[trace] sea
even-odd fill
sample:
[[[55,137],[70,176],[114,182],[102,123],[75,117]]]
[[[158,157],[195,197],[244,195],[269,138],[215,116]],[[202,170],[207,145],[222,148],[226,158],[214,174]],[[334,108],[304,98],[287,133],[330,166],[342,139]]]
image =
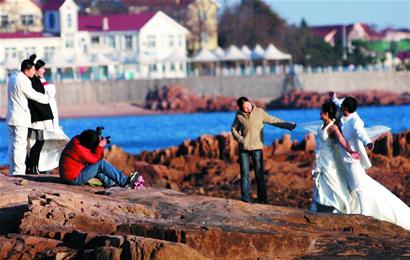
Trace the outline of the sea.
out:
[[[122,116],[61,119],[60,123],[67,135],[71,138],[87,129],[94,129],[99,126],[104,126],[103,135],[111,137],[111,143],[116,145],[133,154],[137,154],[143,151],[150,151],[178,145],[187,139],[195,139],[204,134],[214,135],[224,132],[229,132],[235,115],[235,112],[215,112],[211,113],[166,114]],[[410,129],[410,105],[397,106],[359,107],[358,112],[364,121],[366,127],[381,125],[389,127],[394,134]],[[293,110],[268,110],[269,114],[284,120],[297,122],[298,127],[292,132],[267,125],[264,129],[264,139],[265,145],[271,145],[275,139],[280,138],[286,133],[291,134],[292,139],[300,141],[307,133],[304,126],[320,121],[319,109],[297,109]],[[0,165],[7,165],[8,128],[6,122],[0,121]]]

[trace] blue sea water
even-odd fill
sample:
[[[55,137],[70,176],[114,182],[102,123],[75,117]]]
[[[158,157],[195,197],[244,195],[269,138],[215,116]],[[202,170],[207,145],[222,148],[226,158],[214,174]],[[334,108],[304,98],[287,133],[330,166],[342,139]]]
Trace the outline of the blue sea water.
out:
[[[72,137],[84,130],[101,126],[105,127],[103,134],[111,137],[111,142],[123,148],[128,152],[136,154],[142,151],[148,151],[178,145],[186,139],[194,139],[203,134],[216,134],[229,131],[234,117],[234,112],[220,112],[216,113],[204,113],[182,114],[127,116],[63,119],[60,121],[67,135]],[[367,127],[377,125],[384,125],[392,128],[392,132],[395,133],[410,129],[410,105],[404,106],[364,107],[358,110]],[[304,109],[302,110],[272,110],[268,111],[270,114],[285,120],[294,121],[301,125],[307,122],[319,120],[319,109]],[[0,164],[3,165],[7,163],[8,132],[6,123],[0,121]],[[281,136],[289,131],[266,125],[265,128],[265,144],[269,145],[273,142],[275,138],[281,138]],[[292,139],[301,140],[306,133],[301,126],[291,133]]]

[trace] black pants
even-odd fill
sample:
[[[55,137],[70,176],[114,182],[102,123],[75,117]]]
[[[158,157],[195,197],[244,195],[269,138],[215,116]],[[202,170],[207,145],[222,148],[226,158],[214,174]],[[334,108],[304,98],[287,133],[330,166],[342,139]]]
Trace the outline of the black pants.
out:
[[[33,169],[34,167],[38,167],[40,153],[44,144],[44,141],[37,140],[33,147],[31,148],[27,162],[27,168],[29,169]]]

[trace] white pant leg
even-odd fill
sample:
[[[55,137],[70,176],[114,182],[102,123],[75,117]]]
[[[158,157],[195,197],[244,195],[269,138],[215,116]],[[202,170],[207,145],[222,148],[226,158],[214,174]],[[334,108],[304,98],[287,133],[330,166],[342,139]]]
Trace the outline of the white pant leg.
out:
[[[368,215],[369,215],[369,213],[366,206],[367,206],[366,201],[367,203],[366,196],[367,194],[365,190],[364,176],[366,173],[359,161],[356,161],[352,163],[344,163],[344,164],[346,171],[346,178],[349,188],[354,195],[352,196],[356,195],[360,206],[360,210],[359,214]]]
[[[27,143],[28,129],[27,127],[13,126],[9,126],[9,155],[10,175],[25,175],[26,167],[25,162],[27,154]]]

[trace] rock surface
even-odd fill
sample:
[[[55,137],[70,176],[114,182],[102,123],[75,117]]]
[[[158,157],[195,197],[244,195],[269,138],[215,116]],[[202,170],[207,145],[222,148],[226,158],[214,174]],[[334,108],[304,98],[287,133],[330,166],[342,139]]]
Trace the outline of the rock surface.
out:
[[[340,257],[404,257],[410,255],[410,233],[392,224],[375,220],[368,217],[352,215],[313,214],[300,209],[266,205],[244,203],[239,201],[185,194],[167,189],[146,188],[140,191],[112,188],[108,190],[88,187],[75,187],[52,182],[53,176],[38,176],[22,179],[0,175],[0,215],[3,219],[2,225],[9,225],[12,220],[17,232],[0,235],[1,258],[16,259],[50,258],[61,259],[215,259],[248,259]],[[19,211],[19,223],[10,215],[5,214],[5,209]]]
[[[126,171],[140,170],[150,187],[140,191],[112,188],[107,190],[100,188],[71,186],[60,183],[57,175],[28,176],[17,178],[0,175],[0,259],[32,259],[36,258],[69,259],[223,259],[328,258],[338,257],[405,258],[410,256],[410,232],[392,224],[357,215],[313,214],[307,211],[310,202],[312,181],[310,174],[315,143],[313,136],[309,135],[299,143],[287,136],[264,149],[265,172],[267,179],[270,205],[244,203],[238,200],[240,188],[236,144],[229,133],[213,136],[202,136],[196,140],[187,140],[177,147],[145,153],[136,156],[128,154],[115,146],[105,154],[105,158]],[[375,150],[370,155],[373,166],[368,173],[401,198],[406,204],[410,205],[410,130],[396,135],[387,134],[377,141]],[[7,173],[7,168],[1,168],[0,172]]]
[[[156,110],[167,112],[180,112],[187,113],[208,111],[206,112],[223,111],[237,111],[237,106],[236,101],[237,97],[211,96],[201,96],[180,85],[175,85],[171,86],[165,86],[159,89],[150,90],[146,98],[145,109]],[[252,100],[258,107],[265,107],[265,103],[258,100]]]
[[[115,146],[107,152],[106,158],[118,167],[126,172],[137,170],[142,172],[150,185],[161,188],[170,188],[192,194],[198,194],[233,199],[240,199],[240,184],[239,165],[237,161],[237,145],[230,133],[225,133],[215,136],[204,135],[195,140],[187,140],[177,147],[148,152],[144,152],[137,156],[130,155]],[[281,140],[275,140],[273,144],[264,148],[264,164],[268,190],[268,203],[277,205],[304,208],[308,209],[311,202],[311,193],[312,185],[311,172],[314,159],[315,140],[313,135],[308,135],[299,143],[291,139],[289,135],[285,135]],[[392,191],[408,205],[410,204],[410,131],[401,133],[393,135],[389,133],[376,141],[374,151],[369,153],[373,166],[367,173]],[[253,200],[256,195],[253,171],[251,171],[252,189]]]

